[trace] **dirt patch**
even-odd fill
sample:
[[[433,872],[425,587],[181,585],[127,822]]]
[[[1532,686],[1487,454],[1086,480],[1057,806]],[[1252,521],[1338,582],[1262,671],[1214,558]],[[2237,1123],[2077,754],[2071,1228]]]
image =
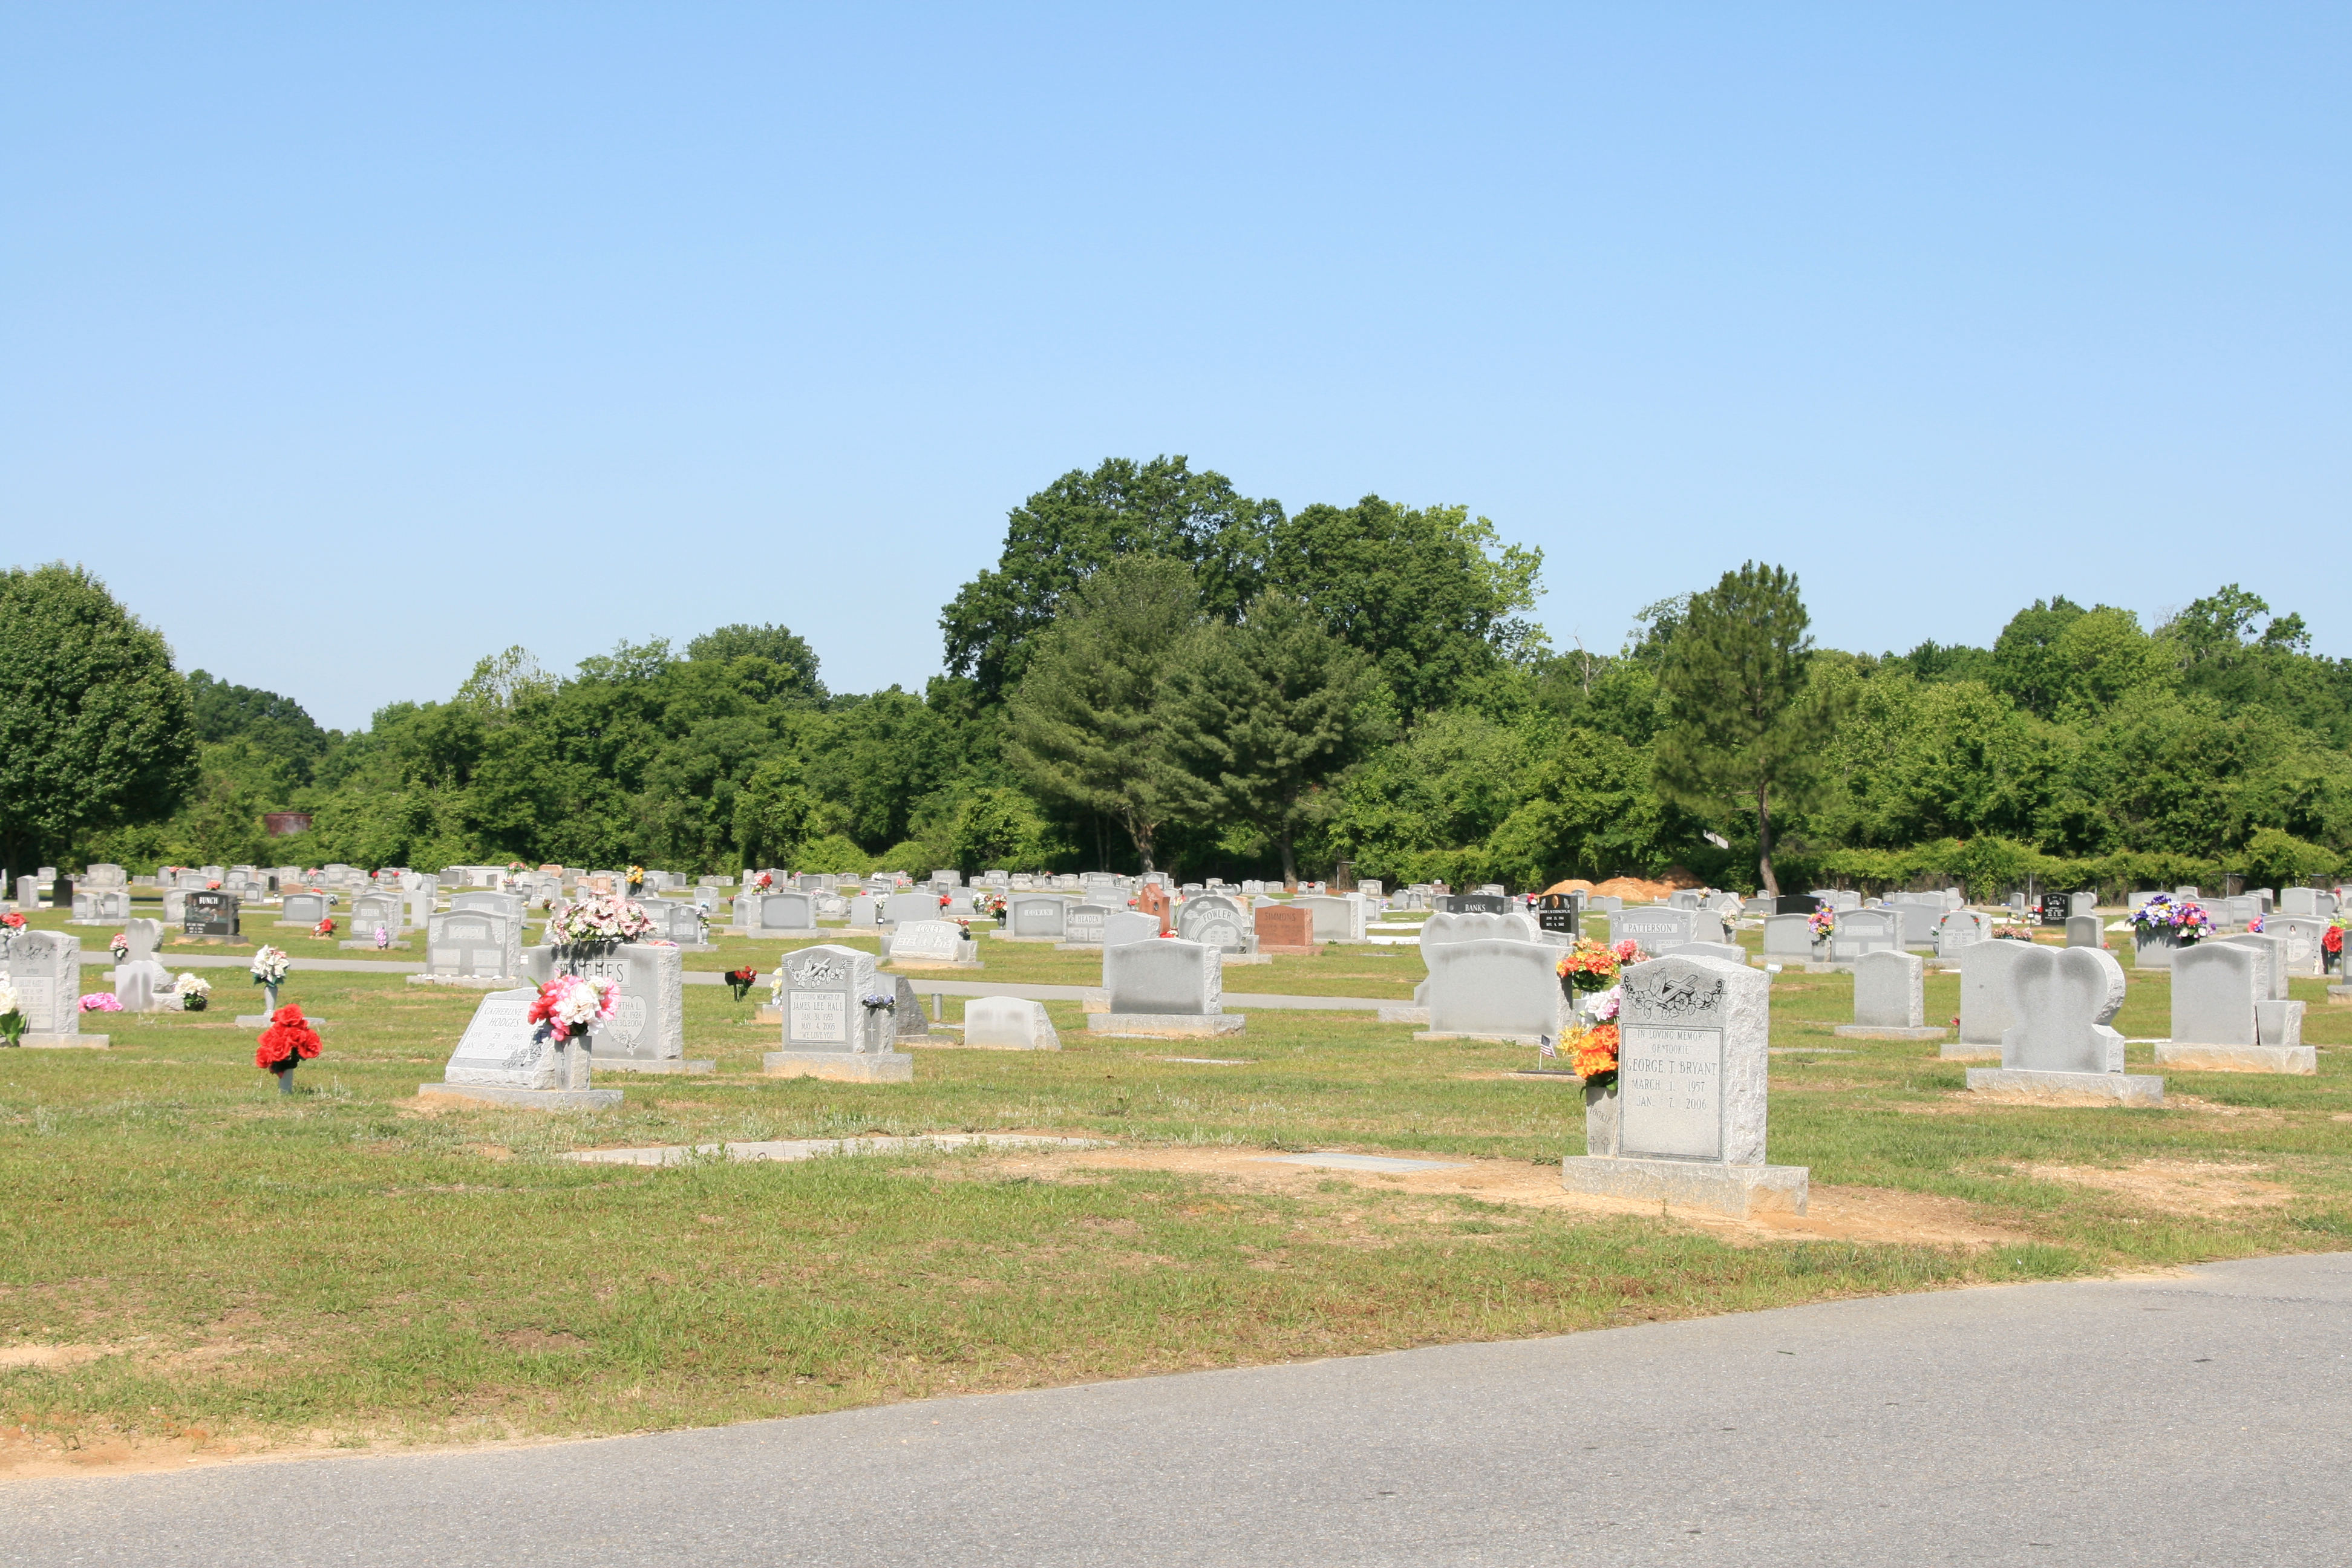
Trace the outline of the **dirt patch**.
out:
[[[2212,1163],[2152,1158],[2117,1168],[2040,1164],[2022,1167],[2026,1173],[2039,1179],[2116,1193],[2165,1212],[2201,1215],[2282,1205],[2295,1195],[2288,1186],[2252,1178],[2270,1168],[2253,1163]]]
[[[1427,1198],[1465,1196],[1493,1204],[1602,1215],[1661,1216],[1655,1202],[1572,1194],[1564,1188],[1556,1163],[1466,1158],[1454,1169],[1397,1173],[1355,1171],[1273,1163],[1263,1150],[1122,1147],[1118,1149],[1013,1153],[969,1167],[974,1174],[1084,1181],[1092,1173],[1122,1170],[1170,1171],[1230,1188],[1312,1198],[1329,1191],[1324,1184],[1337,1181],[1354,1188]],[[1970,1206],[1960,1200],[1874,1188],[1812,1186],[1806,1216],[1762,1215],[1745,1220],[1669,1206],[1665,1218],[1740,1246],[1777,1240],[1828,1240],[1969,1247],[2007,1245],[2031,1238],[1977,1220]]]
[[[1670,867],[1664,879],[1653,881],[1631,877],[1618,877],[1597,884],[1580,879],[1563,880],[1544,890],[1549,895],[1580,890],[1596,897],[1619,897],[1630,904],[1664,902],[1672,891],[1701,888],[1706,885],[1682,867]]]
[[[567,1331],[548,1331],[541,1329],[532,1328],[509,1331],[491,1336],[510,1349],[526,1352],[536,1352],[585,1348],[586,1341]]]
[[[68,1366],[85,1363],[110,1352],[110,1347],[90,1344],[22,1344],[0,1348],[0,1369],[34,1367],[40,1368]]]

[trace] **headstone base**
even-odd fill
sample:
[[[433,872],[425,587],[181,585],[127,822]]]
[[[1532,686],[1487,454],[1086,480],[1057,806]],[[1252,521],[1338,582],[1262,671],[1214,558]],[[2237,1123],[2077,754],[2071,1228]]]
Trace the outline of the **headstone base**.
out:
[[[1087,1014],[1089,1033],[1121,1037],[1164,1038],[1209,1037],[1238,1036],[1244,1033],[1246,1016],[1228,1014],[1186,1015],[1159,1015],[1115,1014],[1107,1012]]]
[[[991,940],[1009,942],[1023,943],[1063,945],[1063,938],[1054,935],[1018,935],[1003,930],[992,930],[987,933]],[[1100,945],[1097,944],[1070,944],[1075,945]]]
[[[2159,1044],[2154,1047],[2155,1065],[2187,1070],[2313,1075],[2316,1072],[2315,1047],[2305,1046],[2229,1046],[2182,1044]]]
[[[2127,1105],[2162,1105],[2164,1080],[2160,1076],[2001,1068],[1969,1068],[1967,1073],[1967,1088],[1972,1092],[2000,1098],[2065,1100],[2086,1095],[2113,1100]]]
[[[1834,1026],[1833,1035],[1838,1037],[1928,1041],[1942,1041],[1948,1031],[1942,1026],[1902,1026],[1851,1024]]]
[[[208,935],[191,935],[180,934],[172,936],[163,945],[170,948],[198,946],[246,945],[251,940],[241,936]]]
[[[371,938],[339,941],[338,947],[342,950],[378,951],[378,944]],[[407,941],[394,940],[388,943],[384,950],[410,951],[413,944]]]
[[[534,984],[529,980],[519,977],[500,977],[427,974],[408,974],[406,984],[485,991],[511,989]]]
[[[836,1051],[777,1051],[764,1054],[764,1071],[770,1076],[856,1082],[912,1082],[914,1057],[905,1052],[857,1053]]]
[[[2331,1003],[2352,1003],[2352,984],[2338,984],[2328,986],[2328,998]]]
[[[26,1048],[58,1049],[63,1048],[81,1048],[102,1049],[109,1048],[110,1037],[105,1035],[68,1034],[28,1031],[19,1037],[19,1045]]]
[[[1587,1155],[1567,1157],[1563,1162],[1563,1185],[1567,1190],[1586,1194],[1638,1198],[1745,1218],[1762,1212],[1802,1215],[1807,1212],[1810,1168],[1770,1165],[1740,1166],[1707,1162]]]
[[[1056,941],[1054,945],[1056,952],[1074,952],[1099,953],[1102,950],[1103,944],[1098,942],[1092,942]]]
[[[1319,951],[1318,947],[1310,945],[1272,944],[1260,941],[1259,955],[1264,957],[1285,956],[1312,956]]]
[[[715,1059],[669,1058],[654,1059],[650,1058],[635,1059],[605,1056],[593,1056],[592,1052],[593,1069],[597,1072],[617,1071],[658,1074],[709,1074],[715,1072]]]
[[[1431,1021],[1431,1009],[1424,1005],[1402,1004],[1381,1005],[1377,1013],[1377,1021],[1381,1023],[1418,1025],[1425,1027]]]
[[[1228,951],[1222,955],[1221,966],[1227,969],[1239,965],[1258,965],[1271,963],[1273,954],[1265,952],[1236,952]]]
[[[890,970],[913,972],[980,970],[985,967],[984,963],[976,959],[967,960],[944,961],[927,959],[898,959],[894,957],[885,961]]]
[[[1948,1041],[1940,1048],[1939,1057],[1944,1059],[1960,1060],[1990,1059],[1998,1060],[2001,1053],[2000,1045],[1961,1041]]]
[[[735,938],[754,939],[817,940],[836,933],[815,927],[806,928],[726,928],[722,933]]]
[[[110,919],[69,919],[65,922],[68,926],[78,927],[98,927],[111,926],[120,928],[121,921]]]
[[[421,1084],[418,1091],[420,1098],[452,1098],[540,1110],[595,1110],[617,1108],[625,1098],[620,1090],[596,1089],[534,1089],[508,1087],[437,1082]]]

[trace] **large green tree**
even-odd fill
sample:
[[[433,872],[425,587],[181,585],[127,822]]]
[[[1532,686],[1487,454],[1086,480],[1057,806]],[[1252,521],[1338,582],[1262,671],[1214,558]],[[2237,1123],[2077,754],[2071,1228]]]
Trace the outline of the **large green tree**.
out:
[[[1813,794],[1823,772],[1823,750],[1836,727],[1837,703],[1809,681],[1813,646],[1796,577],[1782,568],[1749,562],[1692,599],[1665,651],[1660,682],[1674,721],[1654,746],[1654,781],[1662,794],[1693,809],[1725,808],[1735,803],[1753,812],[1757,827],[1759,881],[1766,894],[1780,894],[1772,862],[1773,809],[1800,805]]]
[[[196,722],[187,685],[175,671],[164,639],[119,605],[100,581],[82,568],[60,563],[0,572],[0,851],[11,869],[24,869],[44,854],[62,854],[80,835],[169,817],[197,783]]]
[[[1408,721],[1453,700],[1467,681],[1506,660],[1538,650],[1541,633],[1519,613],[1531,608],[1540,584],[1541,552],[1500,542],[1491,523],[1460,507],[1406,508],[1369,494],[1350,508],[1312,505],[1274,525],[1265,574],[1269,586],[1306,603],[1330,633],[1370,657]]]
[[[1034,789],[1045,795],[1104,814],[1126,829],[1146,871],[1154,869],[1155,837],[1181,805],[1184,779],[1175,759],[1170,678],[1197,657],[1200,612],[1192,572],[1180,561],[1141,553],[1116,562],[1087,581],[1066,613],[1042,638],[1011,704],[1006,758]]]
[[[1276,847],[1286,884],[1297,880],[1297,838],[1318,790],[1388,728],[1384,694],[1369,658],[1324,629],[1303,604],[1288,595],[1268,593],[1252,604],[1239,625],[1203,636],[1201,655],[1175,675],[1171,701],[1172,734],[1186,803],[1198,816],[1249,823]]]
[[[1092,575],[1131,554],[1163,555],[1192,567],[1197,603],[1209,616],[1230,621],[1257,591],[1264,577],[1269,530],[1282,517],[1279,503],[1242,497],[1224,475],[1191,469],[1186,457],[1162,457],[1146,463],[1108,458],[1091,473],[1073,469],[1011,511],[999,563],[967,584],[941,614],[949,673],[975,682],[985,700],[998,700],[1023,679],[1037,636],[1055,621],[1071,595]]]

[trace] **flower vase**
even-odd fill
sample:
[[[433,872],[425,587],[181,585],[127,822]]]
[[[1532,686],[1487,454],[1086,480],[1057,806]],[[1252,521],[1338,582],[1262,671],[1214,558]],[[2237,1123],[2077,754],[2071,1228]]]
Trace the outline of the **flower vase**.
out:
[[[184,1001],[184,1011],[200,1012],[207,1009],[208,998],[202,996],[190,996]]]
[[[273,1017],[279,1006],[278,994],[279,988],[276,983],[265,984],[266,1005],[264,1011],[265,1015]]]
[[[293,1092],[293,1076],[297,1063],[290,1059],[284,1066],[271,1068],[277,1079],[278,1093],[282,1096],[290,1096]]]
[[[1587,1156],[1618,1158],[1622,1145],[1618,1084],[1614,1079],[1605,1086],[1587,1083],[1584,1087]]]
[[[588,1025],[575,1025],[559,1044],[559,1087],[568,1090],[583,1090],[592,1088],[593,1055]]]

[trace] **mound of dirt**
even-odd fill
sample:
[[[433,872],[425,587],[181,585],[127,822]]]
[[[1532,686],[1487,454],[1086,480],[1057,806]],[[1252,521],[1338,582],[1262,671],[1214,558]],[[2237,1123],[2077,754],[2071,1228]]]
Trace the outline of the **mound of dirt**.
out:
[[[1662,879],[1654,881],[1632,877],[1613,878],[1597,884],[1580,879],[1563,880],[1544,890],[1549,894],[1580,890],[1596,897],[1620,897],[1629,904],[1661,902],[1673,891],[1704,887],[1704,883],[1680,866],[1671,867]]]

